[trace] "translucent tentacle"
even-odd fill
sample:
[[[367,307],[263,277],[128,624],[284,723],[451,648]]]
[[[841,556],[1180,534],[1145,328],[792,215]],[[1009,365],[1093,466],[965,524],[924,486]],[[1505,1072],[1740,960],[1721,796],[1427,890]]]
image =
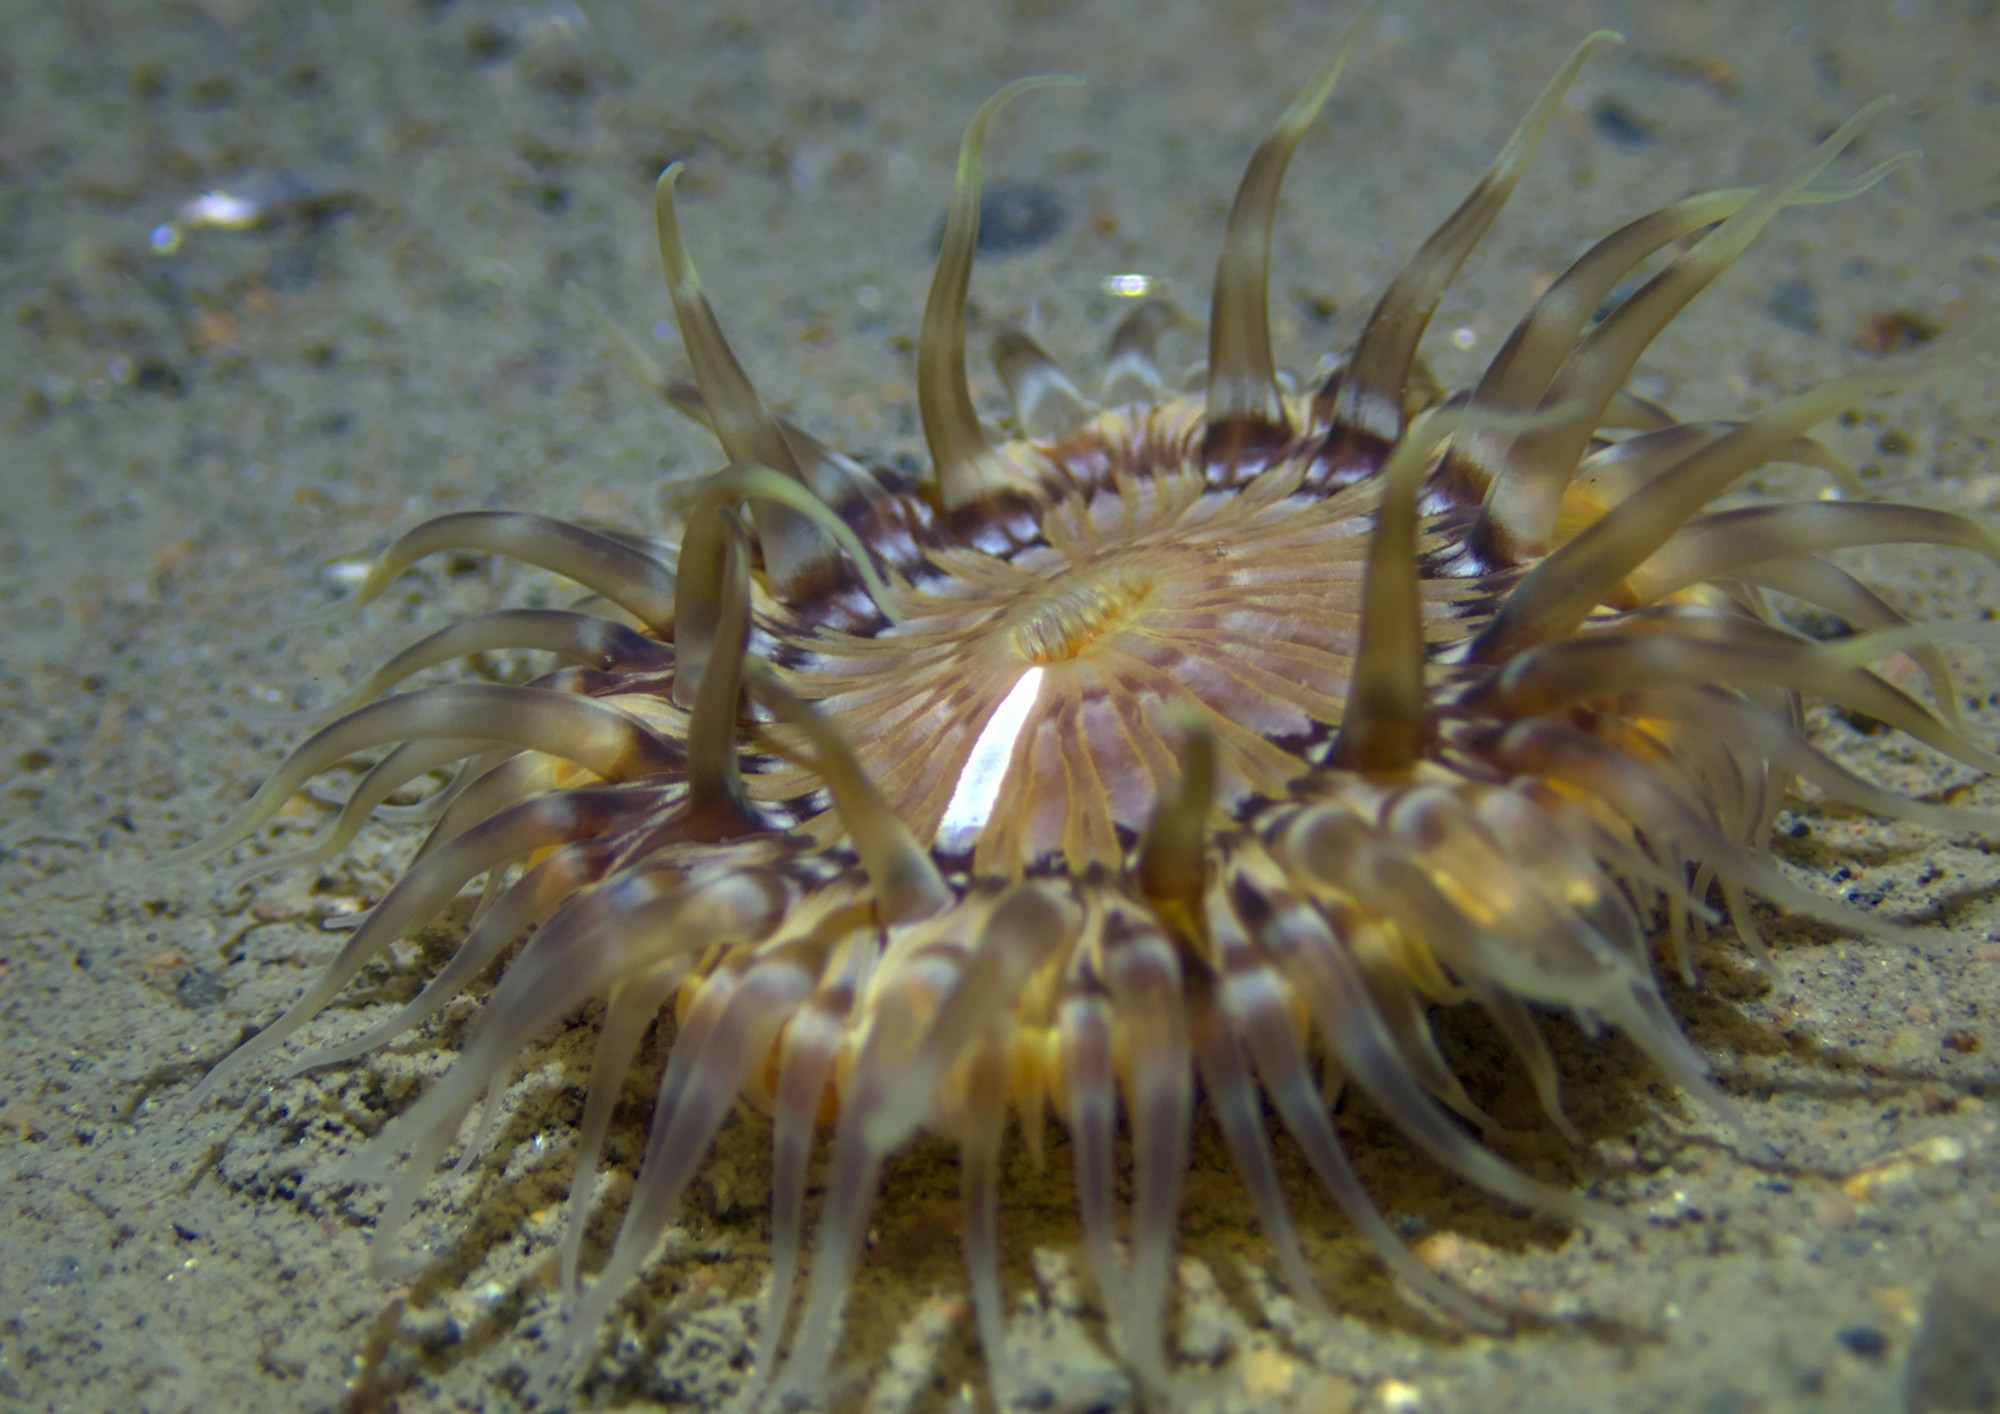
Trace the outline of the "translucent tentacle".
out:
[[[231,891],[267,874],[317,865],[338,855],[356,836],[382,803],[409,783],[476,752],[483,743],[449,739],[404,743],[369,769],[340,808],[334,819],[299,850],[253,859],[225,876],[224,888]]]
[[[723,611],[724,558],[741,505],[752,500],[792,510],[830,538],[835,548],[843,552],[883,618],[893,623],[901,617],[897,601],[858,534],[812,492],[767,468],[736,464],[707,478],[688,516],[676,574],[676,671],[671,693],[675,704],[690,709],[716,639],[718,622]]]
[[[1516,559],[1531,557],[1549,544],[1562,491],[1615,392],[1626,382],[1639,357],[1671,319],[1734,262],[1778,213],[1793,203],[1890,100],[1883,98],[1865,107],[1810,153],[1793,164],[1650,281],[1580,341],[1549,386],[1549,399],[1580,401],[1580,415],[1567,424],[1517,438],[1500,466],[1488,498],[1487,528],[1496,547],[1517,547]]]
[[[1732,217],[1760,194],[1758,188],[1734,188],[1695,195],[1638,218],[1597,243],[1565,271],[1537,301],[1487,367],[1470,400],[1477,407],[1524,408],[1546,395],[1601,305],[1641,262],[1683,236]],[[1495,473],[1507,466],[1511,435],[1473,432],[1453,446],[1445,474],[1455,479],[1470,479],[1487,492],[1479,536],[1516,561],[1546,551],[1546,542],[1535,537],[1549,533],[1566,469],[1521,461],[1496,481]],[[1595,420],[1594,426],[1630,425],[1663,430],[1673,426],[1673,418],[1620,387]],[[1786,199],[1786,206],[1843,201],[1859,195],[1916,154],[1904,152],[1853,182],[1800,189]]]
[[[839,1316],[875,1197],[880,1167],[887,1153],[870,1137],[870,1118],[918,1038],[918,1014],[913,995],[898,991],[883,995],[863,1049],[841,1097],[841,1113],[830,1162],[827,1197],[820,1224],[805,1308],[789,1359],[778,1377],[776,1391],[780,1399],[817,1390],[833,1350]]]
[[[1147,1352],[1129,1348],[1132,1326],[1126,1314],[1127,1285],[1120,1279],[1113,1246],[1116,1227],[1114,1153],[1116,1098],[1113,1023],[1110,1006],[1100,990],[1072,992],[1060,1005],[1058,1020],[1064,1117],[1069,1133],[1085,1253],[1112,1327],[1127,1339],[1126,1357],[1138,1365]]]
[[[728,343],[702,289],[694,264],[681,241],[673,192],[683,164],[675,163],[662,172],[655,189],[656,226],[661,261],[684,347],[692,365],[706,419],[732,464],[765,466],[806,490],[804,473],[778,423],[765,406]],[[796,507],[769,501],[755,510],[757,535],[770,575],[781,596],[803,581],[834,553],[812,521]]]
[[[1721,639],[1669,632],[1640,635],[1595,635],[1552,643],[1520,656],[1498,675],[1488,700],[1495,709],[1515,719],[1545,714],[1567,704],[1674,681],[1766,684],[1811,694],[1877,718],[1938,751],[1987,772],[2000,771],[2000,756],[1972,744],[1917,699],[1872,672],[1843,660],[1829,647],[1783,632],[1740,621],[1729,624],[1731,638]]]
[[[1578,468],[1573,483],[1594,490],[1606,504],[1613,504],[1742,424],[1734,421],[1682,422],[1650,430],[1592,452]],[[1865,495],[1865,489],[1852,467],[1815,439],[1800,436],[1772,454],[1769,463],[1791,463],[1825,470],[1845,491]],[[1559,523],[1557,530],[1559,538],[1566,530]]]
[[[761,1388],[774,1372],[800,1254],[803,1209],[812,1141],[856,996],[858,949],[851,949],[829,969],[817,992],[787,1027],[780,1056],[773,1110],[772,1253],[768,1293],[751,1377],[742,1402],[746,1409],[754,1408]]]
[[[1474,189],[1394,279],[1374,309],[1336,390],[1331,418],[1333,437],[1360,432],[1389,443],[1401,435],[1404,424],[1404,396],[1418,345],[1441,296],[1513,192],[1575,77],[1592,53],[1602,46],[1624,42],[1617,33],[1603,29],[1586,37],[1558,69]]]
[[[966,302],[978,236],[980,197],[980,150],[988,124],[1003,106],[1028,91],[1078,82],[1062,76],[1036,76],[1011,82],[979,107],[968,126],[959,151],[956,184],[921,326],[917,374],[919,413],[943,505],[950,510],[1002,491],[1027,489],[1027,474],[1007,460],[990,442],[971,399],[966,366]]]
[[[1447,1168],[1504,1200],[1572,1222],[1626,1225],[1623,1213],[1521,1173],[1463,1133],[1412,1076],[1395,1052],[1393,1038],[1366,1000],[1366,987],[1319,908],[1299,902],[1272,901],[1238,892],[1237,910],[1253,923],[1252,934],[1309,1006],[1322,1042],[1339,1058],[1348,1075],[1409,1138]],[[1268,1074],[1265,1081],[1276,1101],[1281,1093]],[[1254,1049],[1265,1038],[1247,1037]]]
[[[933,1098],[946,1072],[1002,1017],[1043,962],[1073,942],[1081,921],[1078,910],[1047,886],[1026,883],[1010,890],[994,905],[927,1026],[923,1037],[870,1116],[870,1143],[885,1151],[909,1136],[929,1115]]]
[[[1417,555],[1417,484],[1436,451],[1458,424],[1452,412],[1423,413],[1390,455],[1380,477],[1382,492],[1370,541],[1362,601],[1360,644],[1331,759],[1349,769],[1388,774],[1409,768],[1424,748],[1431,732],[1425,677],[1427,654]]]
[[[1120,321],[1107,343],[1101,399],[1106,407],[1155,403],[1164,399],[1167,389],[1158,367],[1156,351],[1159,338],[1169,330],[1187,327],[1191,324],[1184,312],[1169,300],[1155,297],[1143,300]]]
[[[1211,297],[1207,383],[1207,420],[1211,457],[1248,435],[1285,434],[1288,424],[1275,370],[1268,313],[1272,228],[1285,170],[1305,133],[1331,93],[1346,62],[1371,22],[1377,6],[1370,4],[1351,21],[1331,53],[1261,141],[1240,182],[1229,215]]]
[[[600,878],[615,854],[614,842],[595,837],[560,846],[508,888],[472,927],[448,960],[415,997],[385,1021],[352,1040],[312,1053],[285,1067],[288,1075],[358,1059],[421,1023],[459,994],[507,947],[530,928],[543,922],[582,888]]]
[[[539,753],[524,752],[505,757],[468,779],[444,808],[410,862],[417,863],[451,839],[503,809],[557,785],[563,774],[562,763]],[[468,774],[477,762],[476,758],[467,762]]]
[[[1908,505],[1844,502],[1789,502],[1782,504],[1738,508],[1705,515],[1688,523],[1625,578],[1634,604],[1654,603],[1696,582],[1728,577],[1768,560],[1790,556],[1820,554],[1861,546],[1912,544],[1965,548],[2000,563],[2000,534],[1981,521],[1962,514]]]
[[[1213,992],[1198,996],[1194,1014],[1193,1043],[1204,1090],[1228,1149],[1294,1298],[1316,1314],[1324,1314],[1325,1304],[1300,1245],[1268,1143],[1256,1086],[1237,1037],[1255,1025],[1290,1025],[1280,1002],[1276,1014],[1259,1010],[1232,978],[1222,986],[1237,989],[1228,1001]],[[1268,977],[1253,979],[1250,990],[1269,996],[1272,986]]]
[[[1386,1222],[1351,1166],[1312,1079],[1291,1017],[1290,1004],[1278,975],[1266,961],[1234,972],[1228,982],[1228,1016],[1236,1039],[1247,1050],[1272,1104],[1327,1192],[1390,1272],[1437,1307],[1481,1327],[1491,1326],[1493,1318],[1473,1300],[1446,1284],[1419,1263]],[[1221,917],[1229,906],[1218,902],[1211,913]]]
[[[751,828],[752,818],[742,782],[737,749],[742,682],[750,624],[750,561],[741,522],[733,511],[722,515],[728,532],[716,571],[714,633],[690,702],[686,750],[687,814],[696,832],[711,838],[727,838]]]
[[[960,1155],[966,1264],[976,1323],[995,1406],[1004,1409],[1011,1380],[1007,1364],[1000,1278],[997,1223],[1001,1149],[1007,1110],[1007,1060],[1004,1047],[991,1039],[975,1052],[968,1067]]]
[[[1764,463],[1803,431],[1859,399],[1909,384],[1916,376],[1908,371],[1848,375],[1782,401],[1699,450],[1643,486],[1534,565],[1515,586],[1471,649],[1477,661],[1495,662],[1531,644],[1567,635],[1632,572],[1701,510],[1747,472]]]
[[[581,1290],[581,1257],[598,1167],[621,1089],[647,1032],[653,1027],[685,977],[688,959],[679,957],[647,973],[619,980],[611,989],[586,1085],[585,1107],[578,1126],[567,1213],[558,1252],[559,1285],[563,1295],[566,1323],[574,1320],[573,1308]],[[676,1047],[687,1037],[684,1030],[675,1036]]]
[[[178,867],[212,858],[249,836],[312,776],[357,752],[412,740],[431,738],[504,743],[578,764],[611,781],[678,766],[678,753],[634,719],[590,699],[547,689],[479,684],[454,684],[422,689],[369,705],[323,728],[291,753],[242,808],[207,840],[164,857],[161,867]]]
[[[1014,409],[1015,421],[1022,436],[1037,442],[1057,442],[1085,426],[1096,410],[1084,399],[1059,366],[1029,335],[1019,330],[1005,330],[993,340],[992,359]]]
[[[611,787],[560,793],[523,803],[465,832],[404,874],[301,997],[275,1021],[217,1065],[193,1091],[197,1104],[249,1065],[274,1050],[326,1006],[379,950],[405,937],[434,917],[472,878],[533,851],[602,833],[624,817],[639,798]]]
[[[884,924],[915,922],[938,913],[956,898],[932,859],[887,802],[834,722],[789,690],[768,666],[753,658],[744,662],[745,678],[752,692],[783,722],[804,733],[813,746],[818,771],[832,797],[836,811],[869,877]]]
[[[1655,839],[1670,843],[1682,859],[1698,860],[1720,880],[1755,893],[1794,912],[1852,932],[1880,938],[1900,937],[1915,931],[1857,910],[1796,884],[1756,852],[1731,840],[1699,809],[1658,779],[1647,767],[1587,733],[1557,722],[1534,718],[1498,729],[1481,746],[1482,754],[1504,769],[1542,775],[1594,792]]]
[[[1126,1091],[1134,1154],[1131,1275],[1125,1300],[1113,1303],[1114,1316],[1122,1307],[1124,1351],[1143,1381],[1162,1388],[1167,1378],[1164,1326],[1180,1194],[1189,1160],[1192,1098],[1191,1056],[1183,1000],[1184,979],[1174,948],[1162,934],[1143,932],[1125,938],[1107,936],[1105,978],[1111,1000],[1121,1021],[1126,1054]],[[1099,1272],[1101,1282],[1114,1280],[1109,1273]]]
[[[1913,627],[1911,621],[1854,576],[1827,561],[1807,556],[1763,561],[1734,575],[1748,583],[1784,594],[1828,612],[1861,631]],[[1923,673],[1939,713],[1952,728],[1962,731],[1964,724],[1953,672],[1938,648],[1931,642],[1914,642],[1904,649]]]
[[[578,1307],[571,1329],[575,1340],[595,1333],[654,1251],[716,1134],[754,1070],[765,1064],[781,1027],[812,987],[816,968],[794,949],[779,955],[742,958],[704,979],[700,993],[674,1045],[659,1091],[635,1188],[606,1265]]]
[[[437,516],[405,533],[372,564],[361,585],[346,603],[366,604],[417,561],[442,550],[473,550],[502,555],[561,575],[587,587],[628,612],[662,636],[671,636],[673,625],[673,575],[671,567],[608,536],[553,518],[524,512],[470,511]]]
[[[348,712],[374,699],[413,674],[436,665],[483,652],[525,650],[549,652],[602,670],[624,672],[660,671],[672,666],[672,648],[625,625],[595,615],[556,609],[506,609],[453,622],[399,651],[342,699],[311,714],[320,718]]]
[[[1948,836],[2000,835],[2000,811],[1936,803],[1900,794],[1849,770],[1824,752],[1790,722],[1721,687],[1668,683],[1634,692],[1629,700],[1634,711],[1649,716],[1656,713],[1725,730],[1729,739],[1753,757],[1813,785],[1828,796],[1885,818],[1905,819]]]

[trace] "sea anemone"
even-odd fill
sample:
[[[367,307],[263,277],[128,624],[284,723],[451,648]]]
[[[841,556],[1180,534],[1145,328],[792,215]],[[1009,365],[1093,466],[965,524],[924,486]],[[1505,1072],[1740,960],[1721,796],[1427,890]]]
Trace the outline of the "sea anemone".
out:
[[[1094,402],[1022,331],[994,343],[1014,417],[1003,438],[983,426],[967,385],[966,304],[980,216],[979,149],[990,119],[1038,79],[1003,88],[970,121],[921,330],[916,389],[931,462],[920,476],[865,468],[770,412],[725,339],[681,237],[670,167],[655,193],[660,250],[693,381],[661,381],[667,402],[712,429],[724,457],[665,536],[495,511],[444,515],[405,534],[369,570],[364,602],[423,557],[445,550],[506,555],[571,579],[589,595],[568,609],[503,609],[446,626],[392,658],[193,857],[230,850],[329,766],[386,747],[309,850],[248,865],[242,877],[334,856],[399,791],[448,771],[416,858],[293,1007],[209,1073],[204,1095],[276,1051],[384,951],[481,885],[474,920],[446,966],[394,1016],[296,1069],[354,1060],[438,1013],[514,948],[449,1071],[375,1141],[376,1160],[408,1156],[375,1241],[382,1255],[482,1093],[488,1125],[517,1055],[561,1017],[602,1004],[559,1263],[570,1318],[550,1365],[568,1373],[654,1251],[717,1130],[742,1101],[772,1125],[772,1271],[754,1378],[782,1397],[819,1390],[884,1163],[921,1134],[957,1146],[972,1308],[990,1369],[1000,1367],[999,1172],[1009,1119],[1039,1161],[1051,1109],[1068,1137],[1085,1251],[1122,1357],[1147,1387],[1166,1383],[1165,1295],[1198,1094],[1222,1135],[1294,1294],[1316,1299],[1272,1149],[1289,1142],[1404,1287],[1454,1320],[1494,1317],[1411,1257],[1343,1155],[1329,1099],[1349,1082],[1435,1160],[1503,1200],[1573,1222],[1619,1215],[1513,1167],[1431,1030],[1434,1008],[1476,1005],[1515,1051],[1553,1125],[1572,1137],[1539,1010],[1624,1035],[1691,1097],[1727,1117],[1729,1105],[1665,1004],[1654,955],[1692,981],[1691,941],[1724,918],[1758,957],[1750,897],[1873,935],[1896,929],[1792,882],[1762,848],[1796,786],[1943,831],[1991,830],[1994,818],[1901,796],[1838,765],[1801,730],[1807,696],[1867,715],[1982,771],[2000,762],[1963,735],[1935,629],[1912,625],[1827,555],[1897,541],[2000,553],[1994,534],[1966,515],[1853,499],[1853,477],[1808,430],[1909,371],[1840,378],[1737,421],[1681,422],[1626,387],[1649,343],[1785,209],[1856,197],[1903,158],[1841,183],[1820,180],[1881,105],[1871,105],[1762,186],[1704,192],[1640,217],[1591,247],[1542,293],[1471,389],[1446,395],[1417,357],[1439,297],[1501,210],[1600,32],[1568,57],[1475,189],[1391,282],[1350,353],[1311,387],[1277,372],[1267,323],[1271,228],[1282,175],[1361,30],[1357,22],[1257,148],[1230,209],[1209,310],[1207,360],[1183,393],[1166,386],[1156,348],[1184,316],[1149,298],[1117,325]],[[585,1284],[581,1237],[618,1090],[655,1023],[669,1033],[644,1160],[603,1268]],[[538,650],[567,663],[525,685],[471,682],[390,691],[419,670],[493,650]],[[1825,469],[1849,495],[1719,506],[1749,473],[1774,462]],[[824,1135],[828,1170],[802,1309],[791,1318],[810,1162]],[[1853,631],[1830,642],[1788,628],[1773,598],[1810,605]],[[1868,666],[1901,651],[1927,675],[1936,710]],[[1117,1193],[1127,1163],[1131,1196],[1122,1253]]]

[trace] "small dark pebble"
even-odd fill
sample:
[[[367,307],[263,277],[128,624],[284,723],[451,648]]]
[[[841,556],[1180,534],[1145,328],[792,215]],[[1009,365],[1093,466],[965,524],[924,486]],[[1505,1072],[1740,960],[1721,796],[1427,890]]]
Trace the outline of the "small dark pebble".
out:
[[[465,34],[466,51],[477,65],[489,65],[501,63],[512,57],[518,47],[514,36],[497,26],[482,23],[473,25]]]
[[[1831,642],[1850,636],[1852,630],[1845,621],[1823,611],[1815,609],[1799,609],[1787,614],[1788,623],[1800,633],[1819,642]]]
[[[1880,736],[1890,729],[1886,723],[1859,710],[1842,708],[1836,710],[1835,715],[1860,734],[1868,736]]]
[[[80,1260],[73,1256],[65,1256],[46,1261],[40,1269],[39,1276],[44,1286],[57,1287],[73,1284],[79,1279],[81,1268]]]
[[[1906,1414],[1989,1414],[2000,1409],[2000,1246],[1990,1245],[1952,1257],[1932,1284],[1910,1352],[1904,1385]]]
[[[227,994],[217,973],[200,967],[189,967],[181,970],[175,978],[174,988],[176,999],[185,1007],[192,1010],[207,1010],[223,1001]]]
[[[1883,1355],[1887,1348],[1887,1339],[1881,1331],[1871,1326],[1857,1325],[1843,1328],[1836,1332],[1836,1340],[1851,1353],[1864,1358],[1875,1359]]]
[[[1766,301],[1765,311],[1781,324],[1800,333],[1817,334],[1822,329],[1817,307],[1819,302],[1816,288],[1806,280],[1791,280],[1780,283],[1772,290]]]
[[[188,98],[196,109],[207,111],[217,111],[233,106],[240,96],[240,90],[235,80],[227,76],[215,75],[196,80],[186,90]]]
[[[1606,98],[1598,102],[1591,110],[1592,121],[1600,133],[1615,144],[1627,147],[1640,147],[1652,145],[1658,140],[1656,125],[1640,116],[1617,99]]]
[[[1041,182],[999,182],[988,184],[981,193],[980,226],[975,250],[986,255],[1015,254],[1046,244],[1067,225],[1068,213],[1053,189]],[[944,223],[941,219],[933,232],[932,245],[934,250],[942,246]]]
[[[1889,310],[1865,317],[1858,326],[1852,342],[1855,347],[1865,352],[1881,355],[1899,352],[1931,342],[1943,329],[1939,322],[1910,310]]]
[[[177,396],[185,391],[185,379],[170,363],[156,357],[146,357],[139,360],[135,366],[133,378],[134,386],[143,391]]]

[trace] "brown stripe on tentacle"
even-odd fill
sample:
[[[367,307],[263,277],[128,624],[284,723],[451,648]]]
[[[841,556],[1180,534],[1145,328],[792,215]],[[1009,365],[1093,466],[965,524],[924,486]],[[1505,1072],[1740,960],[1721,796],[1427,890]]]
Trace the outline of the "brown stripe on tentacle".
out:
[[[907,576],[921,568],[924,548],[934,539],[934,512],[922,497],[892,494],[891,486],[900,476],[888,468],[870,470],[788,420],[777,418],[778,427],[816,497],[857,534],[881,563]],[[871,599],[864,607],[866,588],[850,570],[830,562],[816,563],[787,588],[784,603],[790,611],[812,621],[856,628],[876,618]],[[656,376],[647,381],[668,405],[685,417],[713,430],[713,422],[697,385],[685,378],[663,379]],[[838,570],[829,579],[828,567]]]

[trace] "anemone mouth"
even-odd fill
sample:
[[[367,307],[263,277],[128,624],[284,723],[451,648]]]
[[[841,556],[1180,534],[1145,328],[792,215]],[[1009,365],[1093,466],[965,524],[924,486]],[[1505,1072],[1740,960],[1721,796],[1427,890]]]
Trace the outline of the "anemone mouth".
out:
[[[726,465],[703,482],[675,543],[505,512],[452,515],[411,530],[370,571],[364,601],[421,556],[450,547],[511,555],[574,579],[590,596],[567,610],[502,610],[444,628],[393,658],[193,858],[234,847],[322,768],[386,747],[315,845],[241,873],[327,857],[406,783],[452,768],[418,857],[298,1002],[203,1081],[204,1094],[279,1047],[389,945],[484,880],[470,931],[420,996],[356,1041],[298,1064],[351,1060],[430,1016],[517,945],[452,1068],[378,1142],[378,1167],[409,1154],[380,1235],[394,1235],[470,1109],[537,1032],[595,998],[604,1002],[560,1263],[572,1321],[549,1361],[559,1379],[654,1250],[713,1136],[741,1096],[774,1128],[773,1276],[755,1369],[786,1395],[809,1395],[826,1366],[882,1164],[921,1130],[958,1145],[972,1298],[990,1369],[1003,1378],[997,1227],[999,1156],[1010,1118],[1038,1155],[1052,1112],[1068,1135],[1085,1247],[1123,1356],[1148,1385],[1164,1384],[1167,1275],[1197,1093],[1214,1116],[1295,1292],[1315,1290],[1272,1159],[1281,1130],[1398,1280],[1456,1320],[1492,1319],[1406,1252],[1343,1157],[1322,1079],[1344,1076],[1438,1161],[1503,1199],[1578,1222],[1617,1216],[1517,1171],[1480,1142],[1489,1125],[1431,1037],[1431,1008],[1477,1005],[1514,1048],[1554,1126],[1571,1135],[1537,1007],[1625,1033],[1680,1087],[1727,1116],[1728,1104],[1667,1010],[1654,969],[1655,920],[1684,974],[1693,933],[1727,913],[1750,948],[1749,894],[1868,933],[1894,930],[1794,885],[1758,849],[1797,784],[1945,831],[1992,831],[2000,819],[1900,797],[1839,767],[1798,729],[1803,696],[1850,705],[1982,770],[2000,763],[1961,732],[1934,642],[1826,556],[1891,540],[2000,552],[1988,525],[1942,511],[1848,501],[1716,507],[1746,473],[1774,459],[1840,469],[1809,429],[1894,377],[1837,379],[1738,422],[1680,423],[1624,388],[1656,333],[1786,208],[1858,196],[1902,158],[1843,182],[1822,182],[1873,106],[1761,187],[1702,193],[1641,217],[1593,246],[1538,299],[1473,389],[1444,396],[1416,357],[1431,309],[1505,203],[1577,69],[1613,35],[1591,35],[1560,68],[1480,183],[1394,280],[1336,373],[1298,394],[1276,377],[1265,303],[1277,186],[1361,29],[1356,24],[1259,146],[1232,207],[1214,284],[1203,395],[1169,394],[1156,351],[1179,313],[1143,302],[1113,332],[1095,402],[1023,333],[995,344],[1015,423],[997,438],[975,416],[965,369],[965,301],[977,235],[980,141],[1001,106],[1041,80],[1011,84],[968,127],[919,351],[918,400],[934,465],[917,486],[881,478],[770,414],[722,333],[680,234],[670,169],[656,194],[661,259],[694,377],[660,392],[715,433]],[[580,1238],[619,1083],[657,1017],[676,1016],[636,1189],[604,1268],[584,1287]],[[419,670],[493,648],[535,648],[568,663],[530,685],[393,688]],[[808,1158],[825,1128],[831,1164],[807,1292],[792,1325]],[[1809,601],[1863,632],[1829,646],[1783,627],[1769,596]],[[1944,715],[1868,669],[1872,650],[1916,655]],[[1115,1191],[1121,1120],[1133,1167],[1126,1254]],[[1678,246],[1652,278],[1597,316],[1635,269]]]

